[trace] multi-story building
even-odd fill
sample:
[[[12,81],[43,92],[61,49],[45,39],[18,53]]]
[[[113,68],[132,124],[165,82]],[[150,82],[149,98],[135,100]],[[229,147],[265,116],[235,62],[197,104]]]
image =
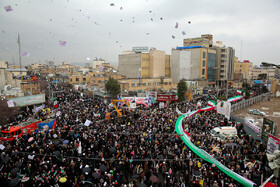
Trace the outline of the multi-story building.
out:
[[[118,82],[120,83],[121,87],[121,93],[124,94],[125,94],[131,91],[133,92],[146,91],[160,91],[165,92],[163,91],[168,91],[176,87],[176,84],[172,83],[172,79],[170,78],[165,78],[161,77],[163,78],[144,78],[138,79],[136,78],[132,79],[128,78],[119,80]]]
[[[103,59],[95,59],[92,64],[92,68],[95,69],[97,69],[97,66],[101,66],[104,62],[105,63],[107,62]]]
[[[119,73],[126,76],[128,78],[154,78],[165,77],[170,76],[170,69],[167,68],[170,67],[170,57],[169,55],[165,55],[165,52],[151,48],[148,53],[141,52],[125,51],[123,54],[119,55]]]
[[[254,66],[253,67],[251,77],[253,80],[257,80],[260,74],[267,74],[267,79],[271,79],[271,80],[275,78],[276,74],[276,68],[272,67],[260,67],[256,65]]]
[[[227,47],[224,45],[223,45],[221,41],[218,41],[214,43],[212,48],[210,49],[215,49],[216,51],[216,69],[219,71],[216,71],[216,80],[220,86],[225,85],[227,80],[233,80],[234,69],[234,65],[235,51],[232,47]]]
[[[248,60],[244,60],[243,62],[239,62],[238,60],[239,59],[235,60],[234,65],[234,73],[240,73],[242,74],[242,78],[247,80],[251,80],[252,77],[250,76],[252,75],[253,63]]]
[[[203,46],[190,46],[186,47],[177,47],[176,49],[172,49],[171,68],[171,76],[174,83],[178,83],[181,79],[190,80],[207,80],[208,78],[208,68],[209,58],[210,56],[210,61],[211,67],[213,66],[214,68],[215,61],[215,57],[213,56],[216,52],[215,50],[209,49]],[[209,74],[212,80],[213,76],[211,72],[210,72],[210,74]],[[185,40],[184,43],[186,42]]]

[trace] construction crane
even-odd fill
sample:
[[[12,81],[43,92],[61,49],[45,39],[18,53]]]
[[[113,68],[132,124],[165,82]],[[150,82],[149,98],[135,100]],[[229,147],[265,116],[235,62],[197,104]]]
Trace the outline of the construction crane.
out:
[[[121,113],[122,110],[117,108],[116,104],[119,102],[124,103],[129,107],[130,107],[130,105],[129,101],[125,100],[112,100],[112,103],[119,116],[122,116],[122,111]]]

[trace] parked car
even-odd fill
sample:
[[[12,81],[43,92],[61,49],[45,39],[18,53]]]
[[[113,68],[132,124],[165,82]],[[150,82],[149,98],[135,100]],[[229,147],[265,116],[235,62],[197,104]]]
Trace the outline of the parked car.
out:
[[[257,109],[250,109],[249,112],[251,114],[253,114],[261,116],[265,116],[266,114],[263,112]]]

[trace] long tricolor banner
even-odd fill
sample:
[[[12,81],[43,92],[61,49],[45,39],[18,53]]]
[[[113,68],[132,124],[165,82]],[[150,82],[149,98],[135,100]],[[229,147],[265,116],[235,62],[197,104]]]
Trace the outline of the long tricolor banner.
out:
[[[183,127],[182,123],[183,119],[191,116],[199,112],[204,111],[210,111],[215,109],[215,106],[207,106],[207,107],[181,115],[177,120],[175,126],[176,133],[179,135],[184,142],[193,152],[206,161],[214,165],[227,175],[243,185],[247,187],[251,187],[255,185],[255,183],[251,181],[231,170],[222,164],[206,152],[203,150],[195,146],[191,141],[190,133],[186,132]],[[227,101],[236,101],[237,98],[233,97],[235,98],[231,98]]]

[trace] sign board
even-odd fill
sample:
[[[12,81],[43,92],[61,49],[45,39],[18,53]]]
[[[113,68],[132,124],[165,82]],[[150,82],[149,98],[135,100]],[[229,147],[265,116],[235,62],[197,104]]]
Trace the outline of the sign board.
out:
[[[148,52],[149,50],[148,46],[143,46],[141,47],[134,47],[133,46],[132,51],[138,53],[143,52],[141,53],[145,52]]]
[[[203,46],[205,44],[209,44],[209,40],[205,38],[199,37],[201,38],[194,38],[184,39],[184,47],[193,46]]]
[[[227,101],[220,101],[217,105],[217,113],[224,115],[226,119],[227,117],[228,121],[230,119],[231,107],[231,103]]]
[[[164,102],[160,102],[159,104],[159,108],[164,108],[164,104],[166,104]]]
[[[22,81],[26,82],[31,81],[37,81],[38,80],[38,76],[36,75],[32,75],[34,76],[23,76],[21,77]]]
[[[15,105],[16,106],[20,106],[18,107],[32,105],[38,104],[45,103],[45,94],[41,94],[39,95],[34,95],[23,97],[21,97],[9,99],[9,101],[13,101]]]
[[[268,136],[267,149],[267,153],[269,154],[273,154],[275,150],[279,150],[279,144],[280,140],[277,138],[271,135]]]
[[[178,96],[174,95],[176,94],[173,95],[159,94],[157,96],[157,101],[162,102],[162,101],[165,102],[168,100],[171,101],[178,101]]]
[[[274,132],[274,122],[272,120],[265,118],[263,120],[262,135],[262,141],[263,139],[266,143],[268,140],[268,135],[271,134],[271,136]]]
[[[136,103],[130,103],[130,108],[135,109],[136,107]]]

